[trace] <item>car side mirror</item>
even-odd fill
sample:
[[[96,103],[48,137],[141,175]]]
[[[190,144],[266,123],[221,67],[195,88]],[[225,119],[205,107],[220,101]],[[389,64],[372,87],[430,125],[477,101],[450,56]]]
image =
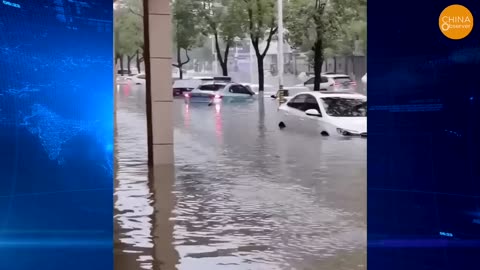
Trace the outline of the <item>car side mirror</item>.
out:
[[[306,115],[310,116],[314,116],[321,117],[320,111],[319,113],[318,110],[314,109],[310,109],[306,111],[305,110]]]

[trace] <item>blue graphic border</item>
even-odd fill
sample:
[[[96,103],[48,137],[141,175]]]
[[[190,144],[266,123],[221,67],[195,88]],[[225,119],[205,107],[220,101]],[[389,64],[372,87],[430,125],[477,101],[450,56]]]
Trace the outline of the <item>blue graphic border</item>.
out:
[[[368,0],[368,94],[369,104],[368,127],[368,218],[367,222],[368,238],[368,270],[465,269],[477,269],[480,244],[480,161],[480,121],[478,72],[480,65],[480,31],[475,25],[470,35],[463,40],[450,40],[441,33],[438,24],[440,14],[445,7],[454,4],[461,4],[467,7],[476,19],[479,15],[480,5],[478,1],[464,1],[460,3],[445,1],[404,1],[400,2]]]
[[[113,122],[113,10],[112,1],[104,0],[83,1],[79,0],[10,0],[0,2],[0,212],[0,269],[71,269],[113,269]]]

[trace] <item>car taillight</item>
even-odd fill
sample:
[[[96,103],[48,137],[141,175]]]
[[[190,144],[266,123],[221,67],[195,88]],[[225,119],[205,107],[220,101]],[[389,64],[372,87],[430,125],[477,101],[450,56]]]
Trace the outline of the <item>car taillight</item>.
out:
[[[214,99],[220,99],[223,97],[220,95],[216,94],[215,96],[214,94]]]
[[[191,96],[187,93],[185,93],[184,96],[185,98],[189,98]]]
[[[351,81],[350,84],[354,89],[357,85],[355,81]]]

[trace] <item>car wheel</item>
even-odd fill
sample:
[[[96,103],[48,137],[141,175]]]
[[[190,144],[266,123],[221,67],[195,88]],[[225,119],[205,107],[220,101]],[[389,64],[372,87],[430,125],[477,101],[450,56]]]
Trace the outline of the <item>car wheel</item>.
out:
[[[287,126],[283,123],[285,122],[279,122],[278,126],[279,126],[280,129],[282,129],[286,127]]]

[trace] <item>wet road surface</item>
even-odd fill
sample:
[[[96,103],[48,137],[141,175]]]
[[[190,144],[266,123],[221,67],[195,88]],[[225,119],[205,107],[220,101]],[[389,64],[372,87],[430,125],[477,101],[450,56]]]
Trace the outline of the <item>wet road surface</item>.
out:
[[[142,87],[119,88],[117,100],[115,223],[115,262],[117,270],[148,269],[214,270],[218,269],[253,270],[262,269],[335,270],[366,269],[366,139],[338,140],[278,129],[275,119],[276,103],[267,97],[262,101],[208,107],[204,104],[185,105],[181,99],[174,102],[175,144],[175,168],[159,168],[157,177],[148,176],[146,135],[145,96]]]

